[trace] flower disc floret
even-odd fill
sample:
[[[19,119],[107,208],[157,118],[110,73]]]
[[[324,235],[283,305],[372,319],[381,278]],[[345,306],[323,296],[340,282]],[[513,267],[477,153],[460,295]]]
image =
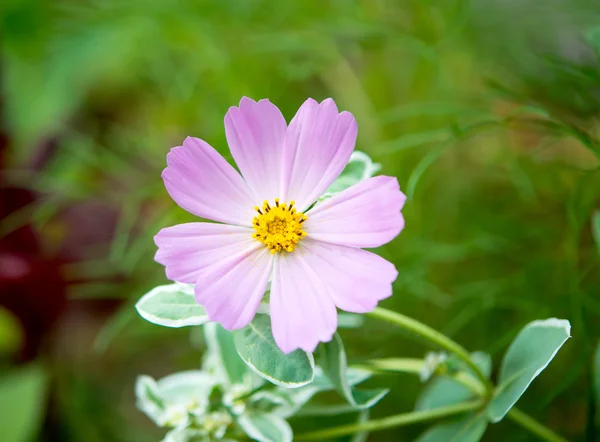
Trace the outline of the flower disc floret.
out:
[[[291,200],[290,204],[280,203],[278,198],[275,198],[273,207],[268,201],[264,201],[262,208],[255,206],[255,210],[259,213],[253,218],[253,226],[255,233],[251,236],[266,245],[272,255],[283,250],[287,252],[293,252],[301,239],[307,235],[303,228],[303,224],[308,218],[302,213],[297,211],[294,206],[295,202]]]

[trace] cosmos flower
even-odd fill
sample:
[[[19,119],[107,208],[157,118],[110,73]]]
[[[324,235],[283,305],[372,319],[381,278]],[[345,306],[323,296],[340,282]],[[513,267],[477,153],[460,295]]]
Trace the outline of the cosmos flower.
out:
[[[242,328],[252,320],[270,282],[270,311],[273,335],[278,345],[286,354],[298,348],[312,352],[319,342],[330,341],[337,328],[337,308],[353,313],[364,313],[374,309],[378,302],[392,294],[391,285],[398,275],[394,265],[373,253],[361,249],[379,247],[395,238],[405,225],[401,210],[406,198],[400,189],[396,178],[384,176],[369,178],[320,202],[319,198],[341,173],[354,149],[357,133],[357,124],[352,114],[339,111],[331,98],[320,103],[308,98],[288,126],[279,109],[265,98],[257,102],[244,97],[238,107],[231,107],[225,117],[225,131],[230,150],[241,175],[204,140],[188,137],[181,146],[173,148],[167,156],[167,166],[162,175],[167,190],[176,203],[188,212],[217,223],[193,222],[162,229],[154,238],[159,249],[155,259],[166,267],[167,278],[178,282],[194,284],[196,299],[205,309],[209,318],[229,330]]]

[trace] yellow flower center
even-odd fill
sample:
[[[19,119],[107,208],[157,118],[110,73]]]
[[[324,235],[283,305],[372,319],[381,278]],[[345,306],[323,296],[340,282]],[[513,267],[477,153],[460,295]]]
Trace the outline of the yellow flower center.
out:
[[[275,198],[275,206],[270,206],[268,201],[264,201],[262,208],[255,206],[255,210],[259,213],[253,218],[253,227],[256,232],[251,236],[266,245],[270,249],[271,255],[284,250],[288,252],[292,252],[302,237],[306,236],[306,232],[302,228],[302,223],[306,221],[307,217],[301,212],[297,212],[293,206],[296,202],[292,201],[288,204],[284,203],[280,203],[278,198]]]

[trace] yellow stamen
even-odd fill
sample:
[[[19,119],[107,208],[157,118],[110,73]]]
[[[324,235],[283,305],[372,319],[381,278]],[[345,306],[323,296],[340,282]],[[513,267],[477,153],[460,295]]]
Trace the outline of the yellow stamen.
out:
[[[251,236],[266,245],[272,255],[282,251],[293,252],[301,238],[306,237],[306,232],[302,228],[302,223],[308,219],[303,213],[297,212],[294,206],[296,201],[292,201],[288,204],[284,203],[280,203],[279,199],[275,198],[275,207],[269,205],[268,201],[263,202],[262,209],[255,205],[254,209],[259,213],[254,218],[252,222],[255,233]]]

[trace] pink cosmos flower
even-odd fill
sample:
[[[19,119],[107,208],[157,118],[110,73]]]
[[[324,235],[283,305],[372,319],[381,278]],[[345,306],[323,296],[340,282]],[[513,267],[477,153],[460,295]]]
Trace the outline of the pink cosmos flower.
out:
[[[167,166],[162,175],[167,191],[176,203],[190,213],[218,223],[195,222],[164,228],[154,238],[159,249],[154,259],[166,267],[167,278],[178,282],[195,284],[195,298],[205,309],[209,318],[229,330],[243,328],[253,319],[270,281],[270,311],[273,335],[278,346],[287,353],[299,348],[312,353],[319,342],[330,341],[337,328],[337,308],[350,312],[363,313],[374,309],[378,302],[392,294],[391,285],[398,275],[394,265],[375,254],[361,249],[379,247],[395,238],[405,225],[401,210],[406,198],[394,177],[380,176],[367,179],[321,202],[315,203],[340,174],[353,152],[357,134],[357,124],[352,114],[339,111],[331,98],[319,103],[309,98],[300,108],[288,127],[279,109],[266,99],[256,102],[244,96],[238,107],[231,107],[225,117],[225,131],[231,153],[240,170],[241,176],[209,143],[189,136],[181,146],[173,148],[167,156]]]

